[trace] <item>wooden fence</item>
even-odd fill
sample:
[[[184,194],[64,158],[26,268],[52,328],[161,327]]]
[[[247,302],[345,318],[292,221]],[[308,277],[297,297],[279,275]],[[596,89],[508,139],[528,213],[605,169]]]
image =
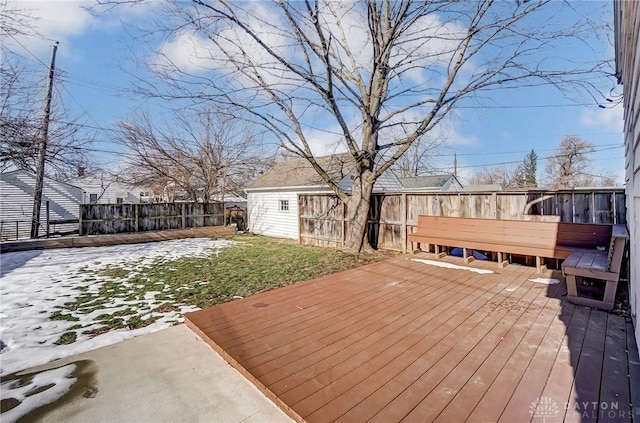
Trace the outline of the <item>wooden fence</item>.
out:
[[[79,231],[81,235],[110,234],[177,229],[193,228],[225,225],[225,206],[223,202],[217,203],[162,203],[140,204],[84,204],[80,206]]]
[[[407,252],[406,232],[414,230],[419,215],[443,216],[515,220],[541,220],[580,223],[601,223],[605,224],[626,223],[625,195],[623,189],[596,189],[592,190],[474,193],[415,193],[384,195],[374,195],[369,211],[369,240],[371,244],[381,249]],[[299,242],[304,245],[339,247],[343,245],[347,231],[346,206],[334,195],[299,195]]]

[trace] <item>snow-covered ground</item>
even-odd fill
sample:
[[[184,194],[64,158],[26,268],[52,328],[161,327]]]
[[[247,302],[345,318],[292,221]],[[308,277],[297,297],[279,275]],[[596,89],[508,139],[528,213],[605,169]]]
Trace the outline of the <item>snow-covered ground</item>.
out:
[[[91,313],[84,310],[65,312],[72,320],[52,320],[51,316],[65,304],[88,293],[96,292],[109,278],[93,274],[109,265],[122,267],[132,272],[150,264],[182,257],[206,257],[220,248],[232,245],[235,241],[203,239],[185,239],[141,244],[4,253],[0,257],[0,375],[3,376],[57,359],[98,348],[140,335],[164,329],[182,320],[182,313],[198,309],[187,304],[178,304],[176,308],[168,312],[160,312],[153,309],[168,301],[154,298],[163,291],[146,292],[143,300],[130,301],[116,294],[108,303],[99,304]],[[143,319],[154,317],[157,321],[138,329],[117,329],[97,335],[84,333],[105,326],[97,317],[106,313],[111,314],[119,310],[126,310],[128,314],[124,317],[138,316]],[[75,331],[76,341],[65,345],[58,345],[61,335]],[[117,281],[126,286],[127,282],[125,278]]]

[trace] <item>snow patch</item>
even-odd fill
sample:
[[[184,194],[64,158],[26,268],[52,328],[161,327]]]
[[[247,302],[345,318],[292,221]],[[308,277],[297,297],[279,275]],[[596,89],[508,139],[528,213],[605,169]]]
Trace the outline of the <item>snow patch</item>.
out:
[[[55,402],[67,393],[78,379],[71,377],[76,369],[76,364],[71,364],[63,367],[41,372],[34,375],[30,381],[23,384],[18,380],[8,380],[0,385],[3,401],[11,398],[16,400],[20,403],[13,408],[7,411],[2,413],[2,422],[15,422],[32,411],[42,406]]]
[[[551,278],[536,278],[532,279],[529,279],[530,282],[539,283],[548,285],[552,285],[559,284],[560,282],[560,280]]]
[[[199,309],[190,305],[174,305],[173,311],[150,313],[164,301],[154,300],[157,288],[143,299],[128,301],[116,296],[100,304],[96,303],[97,309],[70,311],[64,308],[65,304],[88,293],[97,293],[104,282],[111,280],[131,287],[130,277],[118,278],[96,276],[96,271],[106,269],[109,265],[135,272],[144,267],[156,263],[158,259],[173,260],[183,257],[209,257],[213,251],[236,244],[234,241],[195,238],[140,244],[18,252],[2,254],[2,265],[0,269],[0,290],[2,309],[0,316],[0,375],[6,375],[55,360],[116,343],[137,336],[162,330],[182,321],[182,314]],[[132,330],[127,328],[112,330],[98,335],[84,332],[105,327],[104,323],[97,319],[101,315],[129,309],[143,320],[153,317],[159,317],[156,321],[144,327]],[[75,331],[76,341],[66,345],[56,345],[62,334]],[[53,311],[59,311],[61,316],[70,319],[50,320]],[[82,325],[82,329],[73,329],[78,325]]]
[[[479,269],[465,266],[461,266],[445,262],[441,262],[432,260],[420,259],[410,259],[411,261],[418,262],[425,264],[439,267],[444,268],[459,270],[464,270],[473,272],[479,274],[492,274],[496,272],[486,269]]]

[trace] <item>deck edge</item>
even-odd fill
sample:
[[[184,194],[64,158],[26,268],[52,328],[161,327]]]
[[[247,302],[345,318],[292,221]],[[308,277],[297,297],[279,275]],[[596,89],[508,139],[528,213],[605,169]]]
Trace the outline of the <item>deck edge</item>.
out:
[[[304,423],[305,421],[302,417],[286,404],[274,393],[263,384],[239,363],[214,341],[201,330],[188,317],[186,314],[184,322],[187,327],[206,343],[224,359],[228,363],[235,369],[259,390],[281,410],[287,415],[295,421],[299,423]]]

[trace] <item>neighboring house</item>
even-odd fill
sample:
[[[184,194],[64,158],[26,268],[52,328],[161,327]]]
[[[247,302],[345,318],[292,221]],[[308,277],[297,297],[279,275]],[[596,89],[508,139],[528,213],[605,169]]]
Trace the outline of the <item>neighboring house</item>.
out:
[[[239,194],[234,192],[230,192],[222,196],[214,196],[211,201],[219,201],[224,202],[226,207],[228,208],[232,207],[236,207],[241,208],[246,210],[247,206],[247,199]]]
[[[27,170],[17,170],[0,174],[0,236],[1,240],[30,237],[36,176]],[[46,232],[46,222],[47,200],[49,204],[49,220],[78,220],[80,207],[83,197],[82,189],[72,185],[47,178],[44,178],[39,234],[43,236]],[[65,232],[79,229],[77,224],[56,225],[52,230]]]
[[[614,7],[616,66],[616,73],[619,81],[623,86],[624,110],[625,154],[627,209],[627,219],[630,235],[630,296],[631,313],[634,323],[636,340],[640,341],[640,326],[637,321],[640,298],[640,52],[640,2],[634,1],[614,0]]]
[[[408,192],[418,193],[421,192],[455,192],[463,190],[463,186],[453,174],[442,174],[440,175],[420,176],[399,178],[399,180],[402,185],[402,192]]]
[[[116,204],[127,203],[129,204],[154,202],[154,193],[149,187],[137,187],[126,184],[116,175],[106,171],[100,171],[86,175],[77,176],[69,181],[69,182],[81,188],[84,193],[82,204]]]
[[[298,196],[302,194],[333,194],[333,192],[317,173],[308,161],[301,159],[278,163],[254,182],[246,189],[248,204],[248,229],[257,234],[294,239],[298,239],[299,234],[298,201]],[[325,169],[333,181],[343,190],[348,193],[351,189],[352,183],[350,176],[353,169],[353,163],[348,153],[316,158],[318,163]],[[378,179],[374,187],[374,193],[393,192],[400,192],[402,186],[397,178],[391,172],[387,172]]]

